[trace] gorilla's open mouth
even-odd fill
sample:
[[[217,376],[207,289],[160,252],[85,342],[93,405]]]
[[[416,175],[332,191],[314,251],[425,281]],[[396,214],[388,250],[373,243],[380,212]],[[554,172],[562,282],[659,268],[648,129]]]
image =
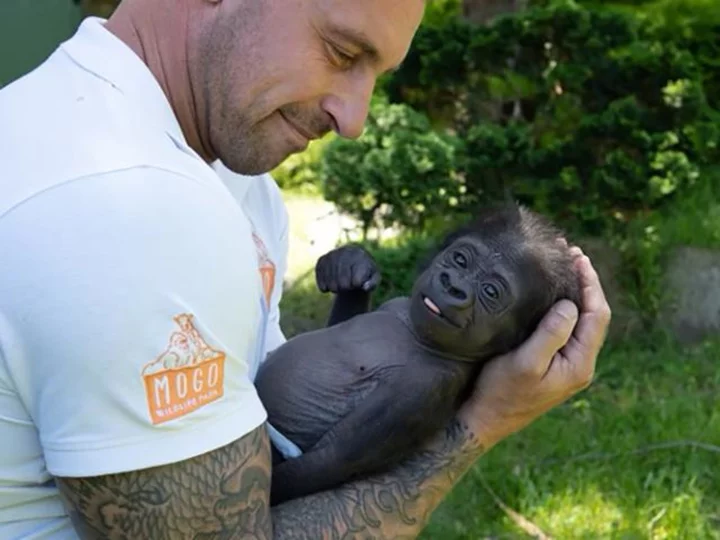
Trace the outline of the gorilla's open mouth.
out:
[[[439,318],[451,325],[455,327],[460,328],[461,326],[454,321],[443,313],[442,311],[433,300],[423,294],[422,298],[423,302],[427,309]]]

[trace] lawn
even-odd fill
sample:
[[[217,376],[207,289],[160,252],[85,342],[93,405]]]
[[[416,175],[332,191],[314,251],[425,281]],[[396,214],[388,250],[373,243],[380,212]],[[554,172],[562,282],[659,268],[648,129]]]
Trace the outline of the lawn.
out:
[[[551,538],[696,539],[720,538],[720,369],[720,341],[686,349],[665,341],[653,349],[625,344],[606,347],[599,360],[597,379],[590,389],[491,450],[461,482],[439,508],[422,538],[464,539],[532,537],[519,525],[524,518]]]

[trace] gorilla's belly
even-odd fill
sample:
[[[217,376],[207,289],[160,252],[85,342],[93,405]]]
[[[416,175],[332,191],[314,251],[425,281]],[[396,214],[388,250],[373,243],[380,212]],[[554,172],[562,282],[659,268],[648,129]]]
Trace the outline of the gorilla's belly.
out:
[[[384,323],[378,327],[378,317],[368,314],[339,325],[294,337],[272,353],[260,371],[255,385],[268,413],[270,423],[304,451],[308,449],[387,379],[390,373],[402,368],[406,360],[397,352],[397,346],[388,346],[388,333],[392,334],[396,342],[403,341],[397,328],[393,331],[387,326],[394,326],[392,317],[382,317]]]

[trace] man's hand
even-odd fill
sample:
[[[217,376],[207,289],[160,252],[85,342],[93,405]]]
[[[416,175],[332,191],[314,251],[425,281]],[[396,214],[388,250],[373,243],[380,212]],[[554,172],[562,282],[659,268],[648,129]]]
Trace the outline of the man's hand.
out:
[[[606,336],[611,316],[611,310],[606,300],[597,274],[587,256],[577,247],[571,247],[576,266],[581,277],[583,312],[578,315],[578,307],[568,300],[559,301],[544,318],[532,336],[517,349],[488,363],[479,377],[474,393],[461,410],[459,418],[474,431],[490,438],[484,441],[490,446],[525,427],[546,412],[585,388],[592,382],[597,357]]]
[[[319,258],[315,268],[317,287],[322,292],[341,293],[361,289],[367,292],[374,290],[380,282],[380,273],[371,255],[362,247],[355,245],[346,245],[333,250]]]

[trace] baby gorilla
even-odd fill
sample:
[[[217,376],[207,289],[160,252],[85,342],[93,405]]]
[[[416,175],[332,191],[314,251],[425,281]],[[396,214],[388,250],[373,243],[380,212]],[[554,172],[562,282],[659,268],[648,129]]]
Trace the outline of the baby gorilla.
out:
[[[268,413],[268,423],[303,451],[298,457],[275,455],[271,494],[272,505],[331,488],[388,469],[405,458],[446,425],[468,395],[485,361],[513,349],[526,340],[553,304],[564,297],[580,305],[580,285],[568,247],[561,232],[541,216],[514,204],[486,210],[473,222],[448,236],[415,282],[410,297],[392,299],[368,314],[370,294],[361,287],[337,295],[328,327],[294,337],[269,355],[257,374],[256,387]]]

